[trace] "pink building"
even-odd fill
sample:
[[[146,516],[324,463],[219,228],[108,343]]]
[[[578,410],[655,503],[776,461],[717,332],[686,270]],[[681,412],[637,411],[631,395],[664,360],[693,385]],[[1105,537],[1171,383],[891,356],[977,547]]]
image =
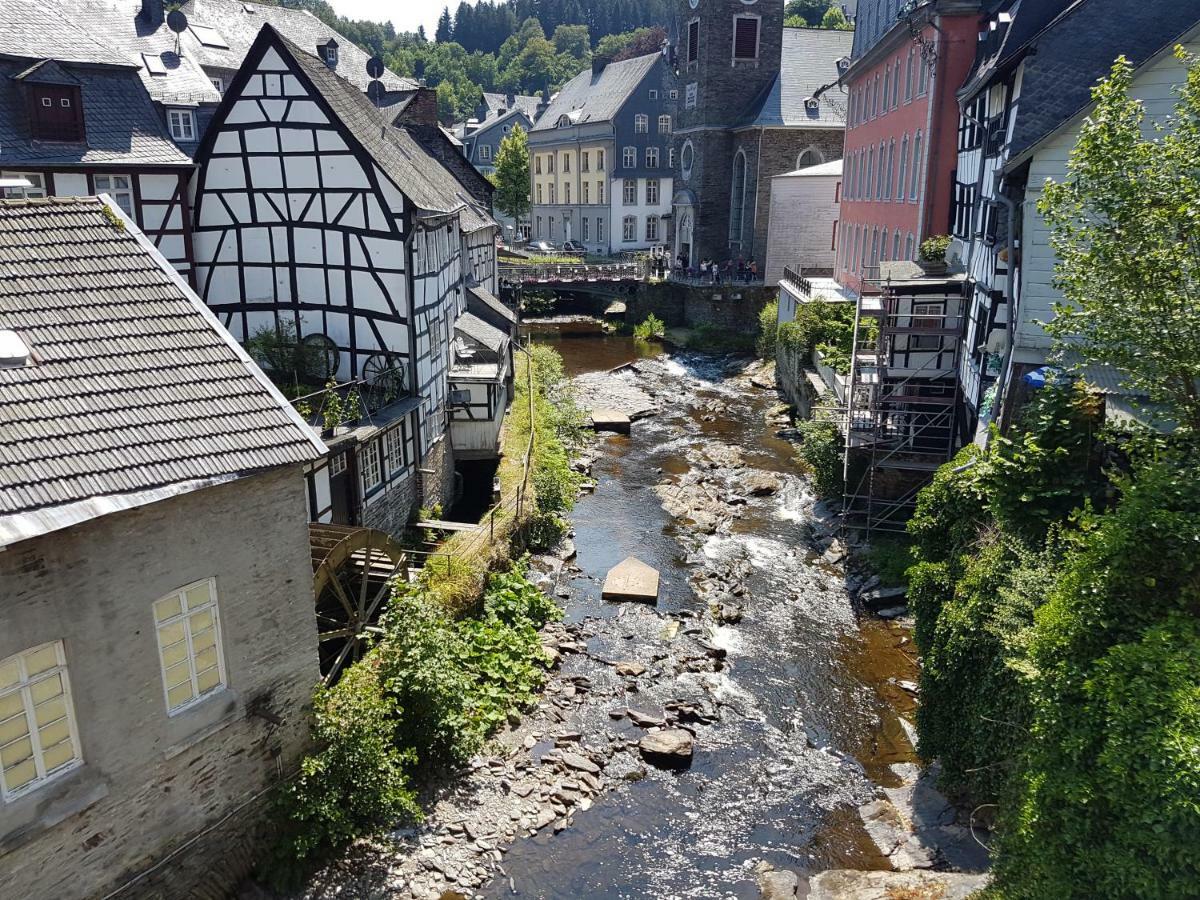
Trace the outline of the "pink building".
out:
[[[975,0],[863,0],[859,4],[852,56],[844,68],[842,82],[848,89],[848,114],[844,158],[844,175],[835,276],[841,285],[859,293],[882,261],[913,259],[923,238],[949,232],[957,158],[958,103],[954,92],[963,84],[974,60],[980,20],[980,4]]]

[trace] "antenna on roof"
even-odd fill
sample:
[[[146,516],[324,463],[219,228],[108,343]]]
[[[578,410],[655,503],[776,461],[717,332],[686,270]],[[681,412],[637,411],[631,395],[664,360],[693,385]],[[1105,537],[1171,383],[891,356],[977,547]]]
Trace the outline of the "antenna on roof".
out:
[[[186,15],[181,9],[174,9],[166,15],[166,23],[170,31],[174,32],[176,36],[175,45],[175,52],[179,56],[180,46],[180,34],[188,28],[188,21]]]
[[[371,80],[368,85],[367,94],[378,109],[381,105],[385,88],[380,80],[385,70],[385,66],[380,56],[376,55],[367,60],[366,71]]]

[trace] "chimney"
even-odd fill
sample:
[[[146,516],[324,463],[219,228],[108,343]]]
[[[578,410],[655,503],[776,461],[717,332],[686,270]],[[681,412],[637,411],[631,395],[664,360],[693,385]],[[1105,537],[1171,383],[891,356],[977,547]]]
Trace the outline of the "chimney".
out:
[[[506,110],[512,110],[516,105],[516,96],[515,92],[511,91],[506,94]]]
[[[435,127],[439,126],[437,93],[434,89],[422,86],[418,88],[393,122],[398,125],[405,124],[419,125]]]
[[[609,56],[594,55],[592,62],[592,70],[593,78],[599,77],[612,60]]]
[[[165,16],[165,11],[164,0],[141,0],[140,7],[140,16],[150,25],[156,28],[163,24]]]
[[[548,108],[550,104],[550,96],[548,87],[545,87],[542,92],[540,101],[536,108],[535,115],[535,119],[539,119]]]

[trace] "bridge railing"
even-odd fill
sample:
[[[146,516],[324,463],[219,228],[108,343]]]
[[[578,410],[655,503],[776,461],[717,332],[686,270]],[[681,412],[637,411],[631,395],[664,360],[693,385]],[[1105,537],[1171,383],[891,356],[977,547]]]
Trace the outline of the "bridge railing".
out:
[[[640,280],[646,277],[646,266],[641,263],[585,264],[534,264],[510,265],[502,264],[498,267],[501,280],[510,283],[522,283],[556,281],[635,280]]]

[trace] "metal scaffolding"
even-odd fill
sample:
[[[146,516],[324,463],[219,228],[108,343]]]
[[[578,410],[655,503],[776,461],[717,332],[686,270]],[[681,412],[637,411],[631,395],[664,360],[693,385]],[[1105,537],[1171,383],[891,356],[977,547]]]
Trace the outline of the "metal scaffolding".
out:
[[[915,506],[916,494],[938,468],[953,456],[957,441],[958,373],[960,348],[966,305],[963,275],[929,276],[912,267],[888,266],[882,278],[871,279],[857,304],[854,328],[854,345],[843,423],[845,446],[843,462],[845,483],[844,524],[867,530],[902,531]]]

